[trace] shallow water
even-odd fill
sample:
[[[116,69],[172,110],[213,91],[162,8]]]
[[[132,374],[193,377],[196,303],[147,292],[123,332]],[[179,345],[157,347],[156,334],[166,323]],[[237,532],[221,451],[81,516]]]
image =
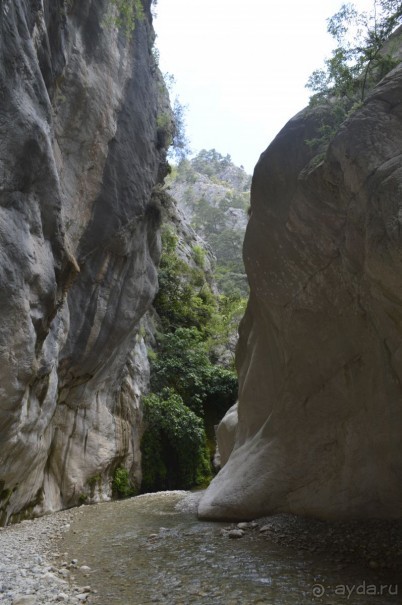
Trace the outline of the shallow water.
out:
[[[402,603],[402,592],[397,596],[398,587],[382,574],[357,566],[341,569],[333,562],[313,553],[305,553],[264,540],[257,530],[247,531],[242,539],[230,539],[220,531],[229,524],[202,522],[196,518],[194,504],[197,496],[182,492],[165,492],[146,495],[123,501],[83,507],[64,539],[64,549],[70,558],[77,558],[80,565],[86,563],[91,569],[86,576],[77,572],[76,578],[82,585],[89,584],[99,592],[87,602],[99,605],[144,605],[152,602],[167,605],[300,605],[315,603],[325,605],[394,605]],[[381,594],[373,595],[374,590]]]

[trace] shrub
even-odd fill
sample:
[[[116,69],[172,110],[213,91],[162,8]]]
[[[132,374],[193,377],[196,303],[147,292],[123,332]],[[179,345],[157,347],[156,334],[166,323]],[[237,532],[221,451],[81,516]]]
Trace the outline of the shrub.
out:
[[[114,11],[110,13],[106,19],[106,25],[116,27],[119,29],[123,29],[128,36],[130,36],[134,30],[137,22],[144,19],[144,9],[141,0],[110,0],[110,5]]]
[[[136,495],[136,489],[130,477],[129,472],[126,468],[122,467],[117,467],[114,472],[112,484],[113,496],[120,498],[127,498]]]
[[[183,402],[182,398],[172,390],[165,389],[158,395],[152,394],[143,399],[144,419],[146,428],[141,442],[142,460],[142,490],[146,492],[168,489],[187,489],[207,483],[211,477],[211,472],[203,423]]]
[[[173,232],[167,229],[162,234],[163,252],[159,269],[159,291],[154,301],[154,306],[161,320],[164,330],[173,330],[179,327],[195,327],[201,331],[208,331],[208,326],[216,309],[216,302],[202,269],[189,267],[178,255],[176,250],[178,239]]]
[[[195,245],[192,250],[195,263],[200,269],[204,269],[205,265],[205,251],[201,246],[197,245]]]

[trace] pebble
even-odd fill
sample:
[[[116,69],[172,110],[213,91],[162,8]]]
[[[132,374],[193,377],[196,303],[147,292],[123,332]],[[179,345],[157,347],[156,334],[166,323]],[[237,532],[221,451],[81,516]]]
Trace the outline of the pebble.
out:
[[[234,530],[229,530],[227,533],[228,537],[234,539],[238,539],[243,537],[245,532],[243,530],[239,529],[232,529]]]
[[[65,578],[68,578],[70,574],[70,573],[67,569],[63,568],[64,569],[60,569],[58,573],[59,573],[59,575]]]
[[[271,531],[272,527],[269,525],[265,525],[263,526],[258,530],[262,533],[269,531]]]

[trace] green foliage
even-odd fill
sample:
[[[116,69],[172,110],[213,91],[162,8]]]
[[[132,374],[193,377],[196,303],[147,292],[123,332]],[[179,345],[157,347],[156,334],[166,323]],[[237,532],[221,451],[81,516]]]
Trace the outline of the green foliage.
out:
[[[169,181],[188,184],[183,193],[183,201],[190,210],[192,215],[191,225],[206,241],[216,258],[216,276],[219,291],[228,296],[248,297],[248,286],[242,256],[244,229],[233,225],[233,209],[242,210],[246,216],[249,205],[251,177],[245,173],[244,169],[236,167],[232,162],[230,155],[223,156],[213,149],[200,151],[197,156],[190,160],[186,159],[180,162]],[[205,177],[219,187],[216,201],[211,199],[210,187],[202,194]]]
[[[130,37],[135,28],[137,22],[144,19],[144,10],[142,0],[109,0],[112,10],[106,19],[106,24],[121,29]]]
[[[392,32],[402,20],[402,3],[394,0],[374,0],[372,12],[358,12],[353,4],[344,4],[337,13],[328,20],[328,31],[338,43],[330,58],[326,59],[324,67],[313,72],[306,85],[314,94],[309,102],[313,105],[326,103],[329,111],[319,130],[317,137],[306,141],[318,153],[322,153],[338,130],[343,121],[361,105],[370,89],[386,75],[398,62],[384,50],[384,46]]]
[[[156,119],[156,124],[158,128],[165,128],[167,131],[170,127],[171,123],[171,119],[169,114],[165,113],[159,113]]]
[[[210,355],[213,361],[213,351],[220,347],[227,345],[233,334],[237,334],[237,329],[241,319],[245,312],[247,302],[247,298],[238,295],[235,291],[229,296],[221,294],[218,298],[218,311],[214,317],[211,326],[211,334],[208,341],[208,348]]]
[[[232,165],[231,157],[228,153],[225,157],[214,149],[208,151],[203,148],[192,161],[193,168],[198,172],[207,176],[211,177],[218,174],[224,169]]]
[[[193,257],[196,264],[199,268],[203,270],[205,266],[205,251],[201,246],[197,245],[196,244],[193,248],[192,253],[193,251]]]
[[[141,446],[142,453],[143,491],[152,491],[161,489],[188,488],[206,483],[210,477],[210,462],[204,427],[205,417],[209,419],[212,427],[235,401],[237,393],[237,379],[235,371],[213,364],[214,347],[224,341],[229,332],[229,323],[233,320],[234,312],[226,299],[213,293],[206,279],[203,268],[205,264],[205,251],[199,246],[193,246],[192,253],[196,267],[192,267],[179,257],[178,238],[171,229],[163,231],[163,250],[159,276],[160,288],[154,304],[159,316],[162,330],[157,336],[157,350],[149,356],[151,367],[151,393],[144,401],[144,415],[146,427]]]
[[[338,131],[345,118],[357,108],[358,104],[356,103],[351,106],[341,98],[333,100],[326,108],[325,116],[322,117],[320,126],[318,129],[317,136],[311,139],[306,140],[307,145],[318,154],[324,153],[329,143]]]
[[[115,496],[119,498],[127,498],[135,495],[137,491],[130,477],[129,472],[126,468],[122,467],[117,467],[114,472],[112,484],[112,489]]]
[[[175,96],[174,100],[171,104],[172,116],[169,116],[169,147],[168,158],[178,162],[184,161],[186,157],[190,152],[190,143],[186,133],[185,115],[187,110],[187,106],[182,104],[178,96]],[[175,84],[175,77],[170,73],[166,71],[163,75],[164,83],[167,91],[172,96]],[[159,65],[159,51],[155,50],[155,54],[157,54],[156,65]]]
[[[182,398],[172,390],[164,389],[159,395],[151,394],[144,399],[144,418],[146,427],[141,444],[142,455],[143,491],[155,491],[167,489],[187,489],[207,483],[211,475],[211,471],[207,449],[205,433],[202,420],[188,408],[184,404]]]
[[[234,372],[211,363],[207,341],[203,340],[199,331],[194,328],[179,328],[172,332],[159,335],[158,342],[158,353],[151,367],[151,390],[156,393],[162,392],[164,388],[168,388],[179,394],[187,406],[200,417],[204,415],[205,407],[211,405],[224,414],[236,398],[237,390],[237,379]]]
[[[208,243],[214,251],[217,259],[217,273],[216,277],[219,289],[228,297],[244,298],[248,296],[248,283],[246,278],[242,256],[243,238],[243,234],[238,230],[226,228],[219,233],[211,233],[208,238]]]
[[[180,161],[176,168],[177,174],[176,178],[179,182],[183,182],[191,184],[196,182],[197,176],[195,171],[190,160],[185,158]],[[173,181],[174,179],[173,174],[170,180]]]
[[[173,330],[178,327],[190,327],[194,326],[202,332],[208,331],[208,325],[216,308],[215,298],[201,268],[192,268],[178,256],[176,249],[178,240],[176,235],[170,229],[165,229],[162,235],[163,251],[159,271],[159,291],[154,302],[154,306],[161,320],[163,328],[167,330]]]
[[[190,143],[186,133],[185,112],[186,114],[187,107],[181,103],[178,97],[176,97],[173,103],[172,110],[173,112],[174,126],[171,149],[169,153],[169,157],[178,161],[183,160],[190,152]]]
[[[315,94],[313,102],[321,101],[333,97],[344,100],[345,115],[357,101],[363,101],[369,89],[373,87],[397,62],[388,54],[383,51],[385,43],[392,32],[402,20],[402,3],[392,0],[374,0],[373,10],[369,12],[358,12],[353,4],[344,4],[339,11],[328,20],[328,32],[334,37],[338,44],[330,58],[326,60],[324,68],[317,70],[310,76],[307,85]]]
[[[196,201],[193,207],[194,214],[192,222],[193,228],[197,231],[201,231],[207,233],[219,234],[225,227],[226,219],[224,211],[222,208],[213,206],[203,197]]]
[[[101,476],[98,474],[91,477],[87,480],[88,485],[91,487],[95,487],[96,485],[101,483]]]
[[[211,285],[210,262],[206,273],[206,250],[199,245],[188,246],[180,240],[172,227],[162,230],[162,254],[159,269],[159,291],[153,303],[159,318],[155,350],[149,356],[151,367],[151,394],[144,400],[144,415],[147,427],[141,445],[143,460],[143,490],[150,491],[159,489],[186,488],[204,483],[210,475],[208,447],[214,450],[214,427],[237,398],[237,376],[228,359],[228,342],[234,343],[238,323],[245,307],[245,297],[248,293],[242,260],[242,244],[243,234],[240,229],[228,229],[225,214],[235,208],[246,212],[248,206],[250,179],[243,168],[234,167],[229,156],[222,156],[214,150],[203,151],[191,160],[183,159],[173,168],[170,180],[175,179],[182,183],[192,204],[193,225],[212,246],[217,258],[216,273],[228,295],[215,293]],[[227,193],[212,204],[202,197],[194,194],[201,174],[207,176],[212,183],[223,186]],[[223,355],[225,359],[225,367],[220,365]],[[207,444],[204,427],[209,435]]]
[[[158,139],[160,146],[166,149],[169,148],[172,143],[173,139],[174,124],[172,121],[172,117],[170,113],[164,112],[158,114],[156,123],[158,131]]]

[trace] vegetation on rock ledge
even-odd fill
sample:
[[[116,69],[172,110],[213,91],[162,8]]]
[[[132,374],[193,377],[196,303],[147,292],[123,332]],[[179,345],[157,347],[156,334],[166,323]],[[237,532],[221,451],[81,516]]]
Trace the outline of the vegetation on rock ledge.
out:
[[[361,106],[370,90],[394,67],[399,63],[400,59],[395,57],[391,35],[402,20],[402,3],[398,0],[374,0],[372,11],[358,12],[353,4],[344,4],[338,12],[329,19],[327,29],[338,44],[330,58],[325,61],[324,67],[313,72],[306,86],[314,92],[310,101],[311,105],[325,104],[329,111],[328,116],[319,131],[319,136],[306,142],[319,152],[329,143],[347,116]]]
[[[214,274],[219,291],[232,299],[246,298],[248,294],[248,286],[242,256],[242,247],[250,200],[251,177],[245,172],[244,168],[235,166],[229,155],[224,156],[213,149],[200,151],[192,160],[182,159],[173,170],[167,181],[172,194],[188,217],[193,228],[208,244],[216,259]]]
[[[143,399],[145,428],[141,445],[143,482],[142,491],[154,491],[165,489],[189,488],[207,483],[211,475],[210,459],[214,452],[213,427],[237,398],[237,377],[232,364],[224,364],[220,357],[222,350],[226,350],[228,341],[244,309],[244,299],[236,295],[231,297],[217,293],[211,268],[212,256],[195,238],[194,233],[186,242],[172,223],[164,228],[162,235],[163,250],[159,271],[159,291],[153,304],[158,316],[158,330],[156,334],[156,347],[149,352],[151,364],[151,394]]]
[[[113,12],[109,14],[105,21],[107,25],[116,27],[119,29],[123,29],[128,36],[130,37],[135,28],[137,21],[144,19],[144,10],[142,0],[110,0],[110,5]]]

